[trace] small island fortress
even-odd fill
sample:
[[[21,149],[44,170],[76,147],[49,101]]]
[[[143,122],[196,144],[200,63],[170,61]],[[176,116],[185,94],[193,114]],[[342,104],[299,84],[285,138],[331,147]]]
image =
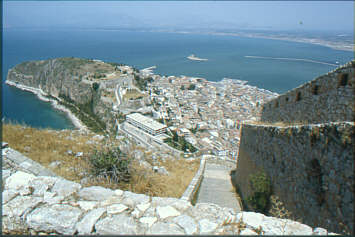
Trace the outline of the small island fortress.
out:
[[[196,61],[208,61],[208,59],[201,58],[197,57],[193,54],[192,54],[186,58],[188,58],[188,59]]]
[[[251,183],[253,175],[263,173],[270,179],[272,191],[284,204],[286,209],[292,213],[292,218],[300,218],[304,224],[321,226],[337,233],[354,234],[354,148],[355,132],[354,128],[355,90],[355,62],[353,61],[330,72],[263,104],[261,115],[257,121],[245,121],[242,126],[239,151],[236,170],[235,169],[234,183],[244,200],[254,195]]]

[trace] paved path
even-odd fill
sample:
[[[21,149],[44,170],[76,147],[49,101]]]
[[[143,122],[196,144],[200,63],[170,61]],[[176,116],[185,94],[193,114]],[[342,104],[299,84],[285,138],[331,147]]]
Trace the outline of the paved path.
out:
[[[206,166],[202,183],[199,192],[198,196],[197,203],[213,203],[223,207],[235,208],[238,213],[241,209],[237,200],[231,181],[229,173],[232,168],[222,164],[218,164],[210,160],[207,160]]]

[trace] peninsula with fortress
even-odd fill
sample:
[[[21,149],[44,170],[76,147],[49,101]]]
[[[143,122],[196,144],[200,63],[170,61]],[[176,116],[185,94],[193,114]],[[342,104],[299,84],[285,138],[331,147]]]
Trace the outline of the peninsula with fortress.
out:
[[[79,234],[115,235],[120,234],[185,234],[292,235],[354,234],[354,158],[355,61],[350,62],[281,95],[249,85],[245,81],[226,79],[219,82],[210,82],[202,78],[182,76],[163,76],[154,74],[155,66],[140,70],[124,64],[104,62],[100,60],[75,58],[57,58],[21,63],[8,71],[6,84],[37,94],[40,99],[50,102],[57,108],[66,112],[79,130],[70,133],[51,131],[59,140],[62,136],[74,142],[74,137],[84,135],[91,138],[85,143],[89,146],[106,146],[99,142],[111,139],[110,144],[119,148],[144,168],[141,177],[169,177],[178,180],[183,174],[174,172],[168,164],[169,159],[184,165],[185,172],[191,171],[191,177],[180,193],[173,197],[168,194],[161,196],[144,191],[137,193],[132,189],[102,187],[99,183],[88,185],[87,174],[82,169],[74,170],[72,174],[84,173],[77,181],[60,175],[60,164],[48,163],[27,156],[32,148],[27,144],[20,152],[13,148],[19,144],[8,141],[9,135],[3,136],[2,153],[3,208],[2,227],[7,233],[62,234],[70,235]],[[231,184],[236,192],[228,194],[213,186],[217,181]],[[80,160],[85,154],[68,150],[69,144],[62,151],[71,159]],[[213,201],[212,195],[232,198],[219,201]],[[202,61],[208,60],[190,55],[188,59]],[[28,140],[36,132],[29,130]],[[126,173],[121,180],[130,179]],[[222,178],[227,173],[231,176]]]

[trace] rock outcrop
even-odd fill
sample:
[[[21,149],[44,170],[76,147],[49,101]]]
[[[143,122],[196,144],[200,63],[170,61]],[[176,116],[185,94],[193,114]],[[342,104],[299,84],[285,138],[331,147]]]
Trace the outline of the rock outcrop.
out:
[[[105,71],[108,73],[117,70],[115,67],[109,64],[92,60],[73,58],[59,58],[47,60],[25,62],[15,66],[8,71],[7,81],[14,85],[18,84],[40,90],[45,94],[64,101],[79,109],[92,119],[96,119],[100,123],[104,124],[109,128],[113,126],[114,122],[111,112],[113,100],[111,101],[102,95],[102,90],[100,85],[103,80],[96,79],[96,71]],[[119,79],[119,76],[113,79]]]
[[[23,231],[35,234],[52,233],[69,235],[78,234],[114,235],[121,234],[181,234],[229,234],[252,235],[260,234],[273,235],[285,234],[292,235],[328,234],[326,229],[318,228],[313,228],[295,221],[270,217],[255,212],[241,212],[237,213],[231,208],[223,208],[215,204],[203,203],[192,206],[190,202],[181,199],[171,198],[152,197],[127,191],[107,189],[99,186],[83,187],[77,183],[69,181],[59,177],[41,176],[32,174],[23,169],[21,171],[7,162],[6,155],[12,148],[3,148],[4,164],[2,172],[3,190],[3,202],[2,225],[3,231]]]

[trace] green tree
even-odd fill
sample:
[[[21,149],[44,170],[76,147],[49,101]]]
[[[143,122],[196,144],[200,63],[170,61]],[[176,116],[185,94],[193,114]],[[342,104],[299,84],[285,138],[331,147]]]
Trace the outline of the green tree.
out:
[[[92,86],[95,92],[96,91],[99,89],[99,83],[95,82],[92,84]]]
[[[188,88],[188,90],[195,90],[196,87],[195,84],[190,84]]]
[[[178,142],[179,139],[177,138],[179,138],[176,131],[172,131],[173,135],[173,141]]]

